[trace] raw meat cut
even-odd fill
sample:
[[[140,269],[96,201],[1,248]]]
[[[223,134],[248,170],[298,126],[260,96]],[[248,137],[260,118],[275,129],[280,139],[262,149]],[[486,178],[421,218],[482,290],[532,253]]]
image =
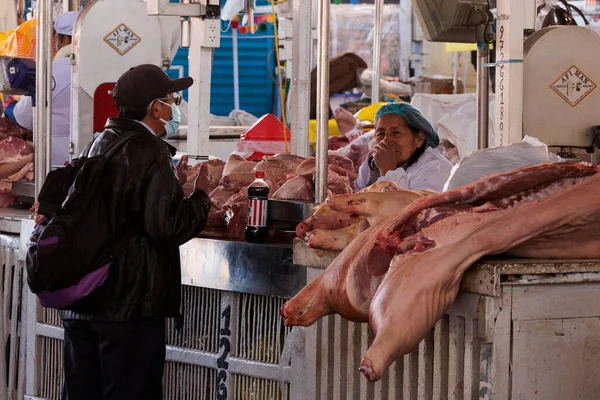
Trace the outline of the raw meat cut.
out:
[[[209,183],[208,192],[210,194],[218,186],[223,174],[225,163],[221,160],[215,159],[195,164],[188,172],[188,179],[183,187],[186,197],[190,195],[193,192],[195,181],[202,165],[206,165],[207,167],[206,173],[207,173]]]
[[[428,242],[427,248],[422,251],[415,250],[395,257],[370,306],[370,324],[376,334],[375,340],[362,358],[360,370],[371,381],[380,379],[386,368],[396,359],[410,352],[445,313],[452,304],[457,296],[462,275],[469,266],[485,255],[507,252],[514,255],[512,249],[520,249],[516,252],[531,251],[529,255],[546,258],[600,258],[600,174],[582,181],[577,178],[567,178],[548,186],[546,191],[531,193],[533,199],[520,203],[523,199],[519,198],[487,204],[451,216],[421,230],[419,234],[421,242]]]
[[[0,140],[8,138],[10,136],[12,136],[27,140],[32,140],[33,136],[32,132],[26,129],[22,128],[15,124],[6,117],[0,117]]]
[[[287,172],[283,161],[279,158],[275,157],[271,157],[265,156],[262,161],[261,161],[255,166],[254,171],[263,171],[265,174],[265,180],[272,182],[274,182],[273,187],[269,187],[273,194],[279,187],[278,183],[281,179],[285,177]]]
[[[232,190],[234,191],[243,186],[247,186],[254,181],[255,177],[254,172],[240,172],[238,173],[233,173],[223,176],[219,182],[219,186],[225,190]]]
[[[270,197],[274,194],[279,186],[285,184],[288,178],[297,176],[294,171],[305,158],[293,155],[282,154],[273,156],[266,156],[258,163],[245,161],[241,156],[232,155],[223,169],[223,175],[217,187],[210,193],[210,197],[212,205],[207,226],[203,236],[218,237],[229,237],[233,239],[241,239],[244,235],[244,231],[247,221],[247,186],[254,181],[255,170],[265,171],[265,179],[270,186]],[[293,189],[290,185],[287,190]]]
[[[0,180],[5,179],[11,181],[26,179],[33,180],[33,144],[14,136],[10,136],[0,142]]]
[[[295,172],[296,168],[306,159],[300,156],[289,154],[278,154],[272,157],[280,160],[283,162],[283,166],[286,173]],[[266,158],[271,158],[270,156]]]
[[[331,151],[337,150],[349,144],[349,140],[345,137],[339,136],[332,136],[328,138],[328,150]]]
[[[223,208],[225,212],[225,222],[227,229],[227,234],[230,239],[243,239],[248,218],[248,197],[247,188],[244,188],[236,192],[226,203]]]
[[[14,163],[20,161],[24,157],[28,155],[33,153],[33,145],[32,143],[13,136],[11,136],[6,139],[0,141],[0,163],[7,163],[5,164]]]
[[[544,163],[486,177],[472,184],[444,193],[422,198],[388,220],[368,229],[362,233],[344,249],[326,270],[282,307],[282,314],[286,319],[286,324],[308,326],[324,315],[336,313],[355,322],[367,322],[371,300],[385,275],[393,258],[399,253],[426,248],[432,244],[420,241],[418,236],[408,239],[434,223],[471,208],[476,208],[477,213],[494,212],[503,207],[512,207],[529,202],[536,202],[537,196],[550,196],[576,184],[600,171],[600,167],[582,163]],[[563,246],[551,246],[546,244],[544,256],[567,253]],[[523,245],[514,250],[531,255]],[[540,247],[540,243],[531,238],[530,243],[535,248]],[[540,233],[538,238],[553,239]],[[557,218],[562,211],[554,209]],[[532,216],[521,221],[528,221]],[[496,224],[495,231],[500,231]]]
[[[5,181],[0,181],[0,208],[6,208],[10,207],[16,198],[12,193],[12,183]]]
[[[34,177],[34,170],[33,153],[19,162],[14,164],[16,166],[24,163],[23,167],[22,167],[17,171],[11,175],[5,178],[8,181],[14,182],[15,181],[27,180],[31,181]]]
[[[330,153],[328,156],[328,161],[329,171],[334,170],[338,175],[347,176],[352,183],[357,177],[352,160],[346,157]],[[310,157],[302,162],[296,169],[296,173],[300,176],[308,178],[314,177],[316,170],[316,160],[314,157]]]
[[[348,176],[340,175],[332,170],[330,166],[328,173],[328,187],[329,191],[334,195],[343,194],[349,194],[353,192],[352,188],[350,184],[351,182]]]
[[[346,146],[331,152],[334,154],[344,156],[348,158],[353,162],[355,170],[357,173],[365,158],[366,159],[373,147],[375,138],[375,131],[371,131],[364,134],[347,145]]]
[[[232,154],[229,158],[224,168],[223,173],[223,177],[237,172],[250,172],[253,170],[257,163],[255,162],[245,160],[244,158],[236,154]]]
[[[310,202],[314,201],[314,188],[311,183],[302,177],[296,176],[296,177],[288,181],[284,184],[273,194],[272,199],[304,201]]]
[[[294,172],[288,172],[290,173],[286,173],[286,175],[279,180],[277,184],[280,187],[290,180],[294,179],[295,178],[299,176]]]

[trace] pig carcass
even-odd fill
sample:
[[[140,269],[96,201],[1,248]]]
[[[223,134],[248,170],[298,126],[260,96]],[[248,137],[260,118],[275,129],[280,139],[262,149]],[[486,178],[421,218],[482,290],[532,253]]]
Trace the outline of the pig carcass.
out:
[[[531,202],[534,209],[541,208],[538,204],[540,198],[552,196],[581,182],[599,171],[599,167],[583,163],[544,163],[486,177],[472,184],[447,192],[422,198],[390,219],[364,231],[342,251],[324,272],[284,305],[281,311],[287,325],[309,326],[323,316],[334,313],[356,322],[368,322],[371,301],[385,276],[393,259],[399,254],[410,253],[436,248],[434,241],[418,235],[422,230],[451,216],[473,210],[472,215],[498,211],[498,207],[505,209],[508,216],[519,205]],[[562,245],[541,247],[539,242],[546,243],[542,232],[538,232],[536,237],[529,238],[529,247],[518,246],[512,249],[512,254],[533,257],[548,257],[568,254],[569,250]],[[462,214],[451,221],[459,221],[454,225],[446,226],[448,232],[461,229],[461,218],[467,218]],[[501,223],[508,235],[515,230]],[[563,212],[557,208],[553,210],[557,217]],[[442,264],[445,260],[441,258],[435,261]],[[532,219],[535,213],[521,221]],[[499,224],[495,224],[495,230],[499,232]],[[470,240],[475,240],[477,236],[472,235]]]
[[[398,189],[394,191],[376,192],[369,192],[335,196],[327,200],[330,209],[336,212],[363,217],[368,222],[354,224],[350,229],[346,228],[334,230],[316,229],[307,233],[304,239],[311,248],[334,251],[341,251],[364,230],[370,226],[374,226],[383,221],[394,216],[401,210],[424,196],[436,192],[420,191],[413,191],[402,189]]]
[[[431,191],[412,191],[401,189],[392,181],[382,181],[374,184],[357,193],[345,195],[340,195],[329,198],[326,204],[320,206],[315,210],[315,214],[299,224],[296,230],[297,236],[305,241],[309,247],[322,250],[341,251],[364,230],[394,215],[399,211],[423,196],[436,193]]]
[[[411,351],[446,312],[457,296],[461,279],[466,269],[483,256],[507,252],[513,255],[541,258],[570,258],[583,259],[600,257],[600,175],[596,175],[581,182],[579,178],[565,178],[538,191],[534,190],[525,197],[520,194],[497,201],[493,201],[452,215],[423,229],[418,233],[403,240],[421,244],[421,248],[409,246],[407,251],[394,257],[389,270],[378,289],[370,305],[370,324],[377,337],[362,358],[360,369],[371,382],[380,379],[386,368],[395,360]]]
[[[328,201],[314,207],[312,215],[305,221],[298,224],[296,230],[297,237],[304,240],[309,232],[317,229],[326,230],[336,230],[346,228],[362,220],[361,216],[341,212],[332,209]],[[380,181],[362,190],[357,193],[380,192],[397,190],[400,188],[392,181]]]

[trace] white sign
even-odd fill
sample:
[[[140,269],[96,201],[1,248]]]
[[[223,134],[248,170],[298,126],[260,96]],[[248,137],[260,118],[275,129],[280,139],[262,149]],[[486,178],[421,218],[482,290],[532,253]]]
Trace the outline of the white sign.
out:
[[[137,35],[125,25],[121,24],[105,37],[104,40],[107,43],[116,51],[121,55],[124,55],[140,42],[141,38]]]
[[[597,85],[577,67],[573,65],[553,82],[550,88],[572,107],[576,107],[581,101],[597,88]]]

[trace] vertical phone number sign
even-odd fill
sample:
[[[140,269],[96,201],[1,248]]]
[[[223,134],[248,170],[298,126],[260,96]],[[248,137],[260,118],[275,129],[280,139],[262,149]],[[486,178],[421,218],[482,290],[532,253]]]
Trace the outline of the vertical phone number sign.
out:
[[[522,128],[523,80],[523,7],[522,0],[498,0],[497,4],[496,37],[496,86],[495,109],[495,122],[494,133],[496,146],[504,146],[521,141],[523,136]]]

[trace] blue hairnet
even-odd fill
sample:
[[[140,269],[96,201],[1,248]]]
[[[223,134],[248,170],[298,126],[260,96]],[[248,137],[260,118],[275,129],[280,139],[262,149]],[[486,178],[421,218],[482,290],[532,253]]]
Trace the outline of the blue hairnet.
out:
[[[439,144],[439,136],[431,124],[423,114],[416,108],[406,103],[394,102],[396,103],[387,103],[379,108],[376,114],[375,121],[384,115],[393,114],[401,116],[407,123],[411,127],[424,133],[426,146],[437,148]]]

